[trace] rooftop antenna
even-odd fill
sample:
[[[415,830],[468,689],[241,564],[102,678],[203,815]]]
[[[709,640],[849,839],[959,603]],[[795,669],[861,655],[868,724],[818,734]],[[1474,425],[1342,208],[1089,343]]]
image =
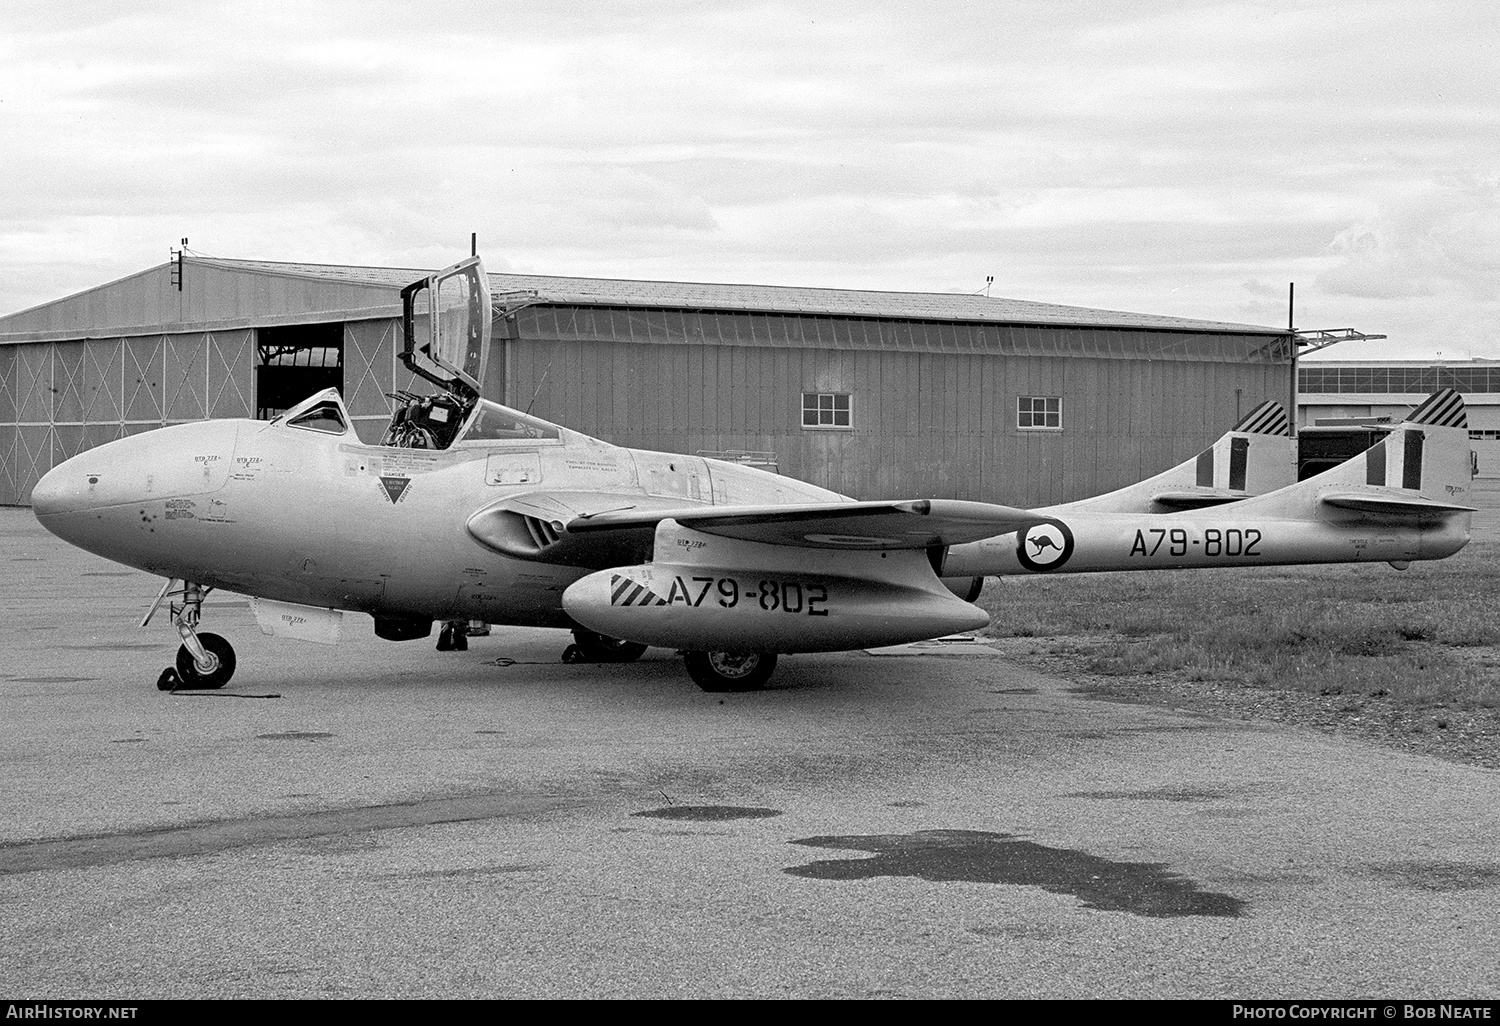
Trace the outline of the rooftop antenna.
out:
[[[1289,282],[1288,307],[1288,341],[1290,360],[1290,404],[1292,437],[1296,437],[1299,407],[1298,400],[1299,393],[1298,370],[1298,338],[1295,327],[1294,314],[1295,282]]]
[[[184,255],[188,245],[188,237],[182,237],[180,249],[169,249],[170,257],[170,283],[180,293],[183,289],[183,263]]]

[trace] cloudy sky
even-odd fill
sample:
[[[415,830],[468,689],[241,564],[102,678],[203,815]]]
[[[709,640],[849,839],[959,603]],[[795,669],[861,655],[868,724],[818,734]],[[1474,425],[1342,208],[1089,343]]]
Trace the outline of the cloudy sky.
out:
[[[5,0],[0,9],[0,313],[12,312],[161,263],[182,236],[201,255],[435,268],[467,255],[472,231],[491,271],[940,292],[982,292],[991,274],[995,296],[1284,326],[1288,282],[1296,282],[1298,326],[1385,333],[1391,341],[1333,347],[1328,357],[1500,357],[1500,4],[1407,0],[1240,2],[698,2],[694,0],[332,3]]]

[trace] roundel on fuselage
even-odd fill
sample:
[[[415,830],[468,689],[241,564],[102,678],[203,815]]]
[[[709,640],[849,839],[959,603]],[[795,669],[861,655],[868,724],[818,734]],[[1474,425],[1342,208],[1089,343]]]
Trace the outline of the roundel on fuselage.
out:
[[[1074,550],[1074,537],[1067,525],[1058,519],[1037,522],[1017,532],[1016,555],[1022,566],[1034,572],[1045,572],[1058,569],[1066,563]]]

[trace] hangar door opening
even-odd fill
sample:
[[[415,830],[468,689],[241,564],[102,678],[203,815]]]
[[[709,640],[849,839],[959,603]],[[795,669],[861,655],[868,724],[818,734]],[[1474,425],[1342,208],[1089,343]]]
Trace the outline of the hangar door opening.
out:
[[[343,361],[344,327],[342,322],[299,325],[258,329],[256,372],[256,415],[258,419],[270,419],[316,392],[333,387],[344,393]]]

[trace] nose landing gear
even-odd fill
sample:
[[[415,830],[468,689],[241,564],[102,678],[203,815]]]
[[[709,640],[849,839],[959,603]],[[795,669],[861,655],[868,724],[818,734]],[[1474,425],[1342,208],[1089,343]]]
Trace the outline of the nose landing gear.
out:
[[[231,644],[218,634],[197,631],[203,599],[213,590],[191,582],[170,579],[164,586],[142,622],[142,627],[147,626],[164,599],[181,598],[181,603],[169,602],[174,624],[183,642],[176,655],[175,665],[164,670],[157,682],[158,689],[167,691],[222,688],[232,676],[236,665],[235,655]]]

